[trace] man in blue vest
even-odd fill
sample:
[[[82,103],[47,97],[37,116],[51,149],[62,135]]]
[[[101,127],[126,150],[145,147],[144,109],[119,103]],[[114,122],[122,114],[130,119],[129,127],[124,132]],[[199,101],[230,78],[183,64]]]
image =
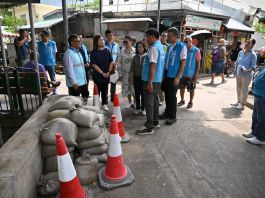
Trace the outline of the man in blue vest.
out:
[[[159,98],[158,96],[161,85],[163,74],[164,63],[165,57],[165,53],[162,45],[159,39],[159,33],[156,29],[152,28],[145,32],[146,38],[149,48],[147,55],[145,57],[142,70],[142,79],[144,82],[144,101],[146,112],[147,121],[144,128],[136,131],[136,134],[141,135],[149,135],[154,133],[153,128],[160,128],[159,121]]]
[[[165,67],[165,76],[162,85],[162,90],[164,91],[165,95],[166,108],[163,114],[159,116],[161,120],[162,119],[166,119],[166,120],[165,124],[170,125],[177,121],[176,116],[176,110],[177,100],[176,96],[181,77],[184,70],[187,56],[187,49],[185,45],[178,39],[179,32],[177,28],[173,27],[167,31],[170,44],[167,49],[166,56]]]
[[[120,49],[118,44],[115,42],[114,41],[114,36],[112,31],[110,30],[106,30],[105,32],[106,42],[105,40],[105,45],[110,51],[112,55],[113,63],[113,67],[111,73],[112,75],[115,72],[116,66],[114,63],[115,63],[120,53]],[[110,90],[111,98],[112,103],[114,99],[114,95],[116,91],[116,82],[111,82],[111,88]]]
[[[48,72],[50,77],[51,82],[52,81],[56,81],[55,74],[56,59],[56,55],[57,51],[56,42],[50,40],[50,32],[47,30],[43,30],[40,35],[41,35],[41,41],[38,42],[39,61],[39,63],[43,65]]]
[[[192,38],[188,35],[184,40],[184,42],[187,46],[188,51],[187,52],[187,58],[185,67],[182,78],[181,77],[180,84],[180,92],[181,100],[178,104],[178,106],[181,106],[185,104],[184,96],[185,92],[185,88],[187,87],[187,91],[190,92],[190,100],[187,106],[188,109],[193,107],[193,105],[194,91],[196,87],[196,84],[200,68],[200,64],[201,58],[200,50],[192,44]]]
[[[86,73],[87,85],[87,89],[89,85],[90,72],[90,68],[89,59],[88,50],[86,46],[84,45],[83,40],[83,36],[81,35],[79,35],[81,43],[80,46],[80,52],[83,58],[85,69]],[[89,89],[88,92],[89,94]],[[90,97],[92,96],[87,96]]]
[[[253,85],[254,103],[254,107],[252,117],[252,125],[250,133],[246,133],[242,135],[247,138],[247,142],[258,145],[264,145],[265,143],[265,63],[263,67],[259,69],[259,72],[254,81]]]
[[[75,34],[68,37],[69,46],[70,46],[65,53],[63,58],[64,62],[66,79],[66,84],[68,88],[69,92],[69,95],[78,96],[81,94],[84,99],[85,103],[86,102],[89,95],[87,87],[86,73],[85,70],[83,58],[79,50],[81,41],[78,35]]]

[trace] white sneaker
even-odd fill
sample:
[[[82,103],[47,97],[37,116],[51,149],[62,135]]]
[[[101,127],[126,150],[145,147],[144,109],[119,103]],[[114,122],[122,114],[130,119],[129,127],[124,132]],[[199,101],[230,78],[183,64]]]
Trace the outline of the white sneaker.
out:
[[[240,104],[235,108],[238,110],[244,110],[244,105]]]
[[[236,107],[241,103],[237,102],[235,103],[230,104],[231,106]]]
[[[139,115],[141,113],[140,110],[136,109],[135,111],[134,109],[134,113],[135,115]]]
[[[108,111],[110,109],[106,106],[108,105],[103,105],[102,108],[104,111]]]
[[[130,109],[132,104],[130,102],[126,107],[126,109]]]
[[[255,136],[251,138],[247,138],[247,142],[252,144],[261,145],[265,145],[265,141],[262,141],[258,140]]]
[[[210,83],[210,85],[214,85],[214,81],[212,80]]]
[[[146,111],[144,110],[145,111],[141,111],[141,115],[144,116],[146,116]]]

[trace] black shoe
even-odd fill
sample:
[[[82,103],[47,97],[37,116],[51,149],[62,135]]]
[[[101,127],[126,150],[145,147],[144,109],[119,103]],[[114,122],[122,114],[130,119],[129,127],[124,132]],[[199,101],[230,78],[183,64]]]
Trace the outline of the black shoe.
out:
[[[167,125],[171,125],[177,121],[177,119],[175,118],[170,118],[172,119],[167,119],[165,123]]]
[[[146,128],[151,128],[156,129],[160,128],[159,122],[153,124],[152,126],[146,124],[148,123],[146,121],[144,125]]]
[[[159,119],[162,120],[164,120],[168,118],[167,114],[166,113],[162,113],[164,114],[159,115]]]
[[[134,132],[138,135],[150,135],[154,133],[153,129],[151,128],[144,128],[140,130],[135,131],[137,132]]]
[[[251,133],[253,132],[248,132],[250,133],[244,133],[242,136],[246,138],[251,138],[255,136]]]

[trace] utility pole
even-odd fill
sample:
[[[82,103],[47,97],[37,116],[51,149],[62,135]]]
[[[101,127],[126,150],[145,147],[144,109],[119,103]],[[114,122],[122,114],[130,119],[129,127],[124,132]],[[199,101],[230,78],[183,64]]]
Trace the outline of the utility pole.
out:
[[[102,34],[102,20],[103,22],[102,18],[103,20],[102,7],[103,5],[101,4],[103,3],[102,0],[99,0],[99,10],[100,14],[99,12],[100,16],[100,34]]]
[[[65,51],[67,50],[68,46],[68,22],[67,13],[67,9],[66,0],[62,0],[63,14],[63,25],[64,37]]]
[[[158,11],[157,24],[157,29],[159,32],[160,20],[160,2],[161,4],[160,0],[158,0]]]
[[[214,0],[212,0],[211,5],[210,13],[212,13],[213,1]]]

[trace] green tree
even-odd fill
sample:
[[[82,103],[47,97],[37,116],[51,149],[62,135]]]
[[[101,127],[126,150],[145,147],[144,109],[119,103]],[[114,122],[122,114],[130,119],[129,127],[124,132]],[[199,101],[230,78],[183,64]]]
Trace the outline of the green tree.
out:
[[[255,30],[263,35],[265,35],[265,25],[261,23],[258,23],[257,20],[254,24],[254,28]]]
[[[10,32],[15,33],[17,32],[17,27],[21,26],[25,24],[25,20],[21,19],[22,18],[17,18],[13,16],[12,17],[12,12],[7,9],[2,9],[0,10],[0,14],[3,18],[2,26],[3,24],[3,26],[7,26],[7,30]]]

